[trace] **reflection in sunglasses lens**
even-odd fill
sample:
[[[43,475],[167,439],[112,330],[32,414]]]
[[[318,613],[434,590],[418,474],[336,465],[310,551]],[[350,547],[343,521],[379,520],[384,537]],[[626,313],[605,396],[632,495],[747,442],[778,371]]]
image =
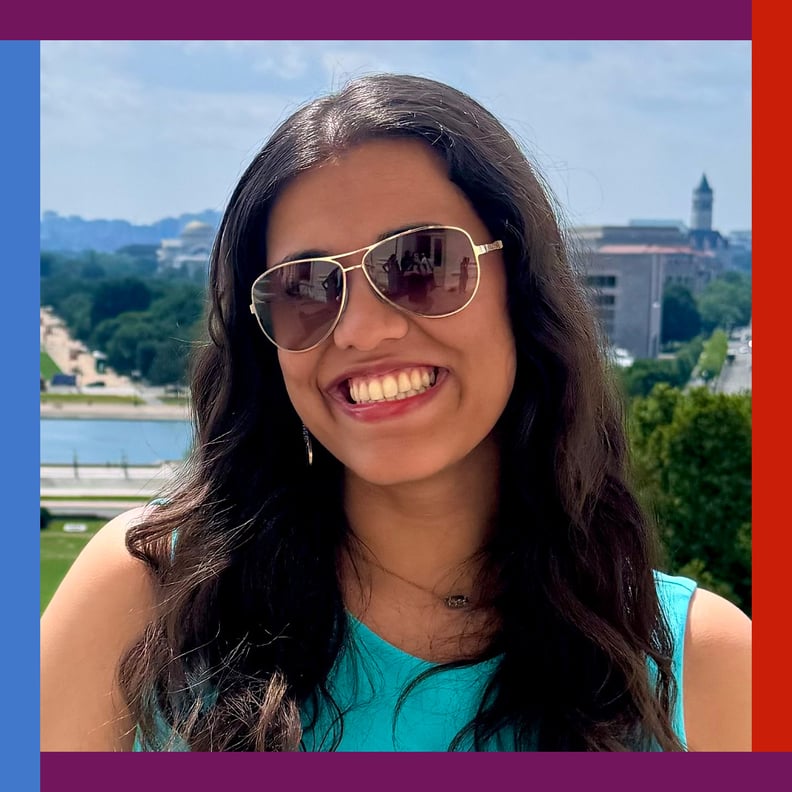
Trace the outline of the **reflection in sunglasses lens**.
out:
[[[423,316],[440,316],[455,312],[465,306],[475,292],[477,277],[476,259],[470,239],[462,232],[454,229],[430,228],[385,240],[368,254],[364,263],[373,282],[384,297],[404,309]]]
[[[343,274],[339,266],[331,262],[318,260],[291,264],[276,268],[262,276],[254,285],[253,302],[256,312],[267,335],[283,348],[296,351],[309,348],[320,341],[334,322],[340,309],[343,292]]]

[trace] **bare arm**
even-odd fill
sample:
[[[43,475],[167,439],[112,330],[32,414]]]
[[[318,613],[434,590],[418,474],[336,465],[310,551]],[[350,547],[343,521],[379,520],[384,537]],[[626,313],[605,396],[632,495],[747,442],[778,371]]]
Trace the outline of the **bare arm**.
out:
[[[138,509],[119,516],[104,526],[82,551],[56,592],[41,621],[41,751],[106,751],[131,750],[134,737],[132,725],[116,681],[118,663],[123,654],[142,633],[152,614],[153,594],[148,572],[142,563],[130,556],[124,544],[126,529],[144,510]]]
[[[685,642],[684,677],[683,681],[685,720],[689,749],[693,751],[751,751],[751,621],[739,609],[721,597],[704,590],[697,590],[691,603]]]

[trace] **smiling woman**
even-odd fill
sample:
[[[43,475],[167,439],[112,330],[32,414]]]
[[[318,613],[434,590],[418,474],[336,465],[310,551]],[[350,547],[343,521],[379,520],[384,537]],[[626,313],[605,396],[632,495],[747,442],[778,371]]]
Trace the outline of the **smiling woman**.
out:
[[[737,750],[750,748],[749,621],[737,610],[689,581],[657,572],[653,533],[628,484],[624,427],[586,300],[573,273],[550,201],[527,160],[498,121],[475,101],[450,87],[418,77],[385,75],[362,78],[296,112],[275,132],[240,180],[227,208],[212,258],[208,343],[198,352],[192,385],[197,437],[187,474],[166,502],[122,516],[101,530],[75,563],[42,621],[42,748],[58,750],[306,750],[381,751],[510,750]]]

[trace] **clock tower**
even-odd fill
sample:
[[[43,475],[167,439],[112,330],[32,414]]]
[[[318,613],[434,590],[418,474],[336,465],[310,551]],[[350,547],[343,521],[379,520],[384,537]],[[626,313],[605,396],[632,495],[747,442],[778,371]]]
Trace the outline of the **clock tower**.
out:
[[[702,179],[693,192],[692,210],[691,219],[691,231],[712,231],[712,225],[713,191],[707,180],[706,175],[702,175]]]

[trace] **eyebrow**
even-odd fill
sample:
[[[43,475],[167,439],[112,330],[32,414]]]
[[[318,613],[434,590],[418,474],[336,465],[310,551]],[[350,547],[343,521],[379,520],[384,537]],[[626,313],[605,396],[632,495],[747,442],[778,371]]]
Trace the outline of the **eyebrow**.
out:
[[[273,267],[289,262],[313,258],[330,258],[337,257],[342,254],[333,254],[325,249],[312,248],[314,249],[305,249],[290,253],[272,265]],[[409,231],[429,226],[434,226],[445,227],[443,224],[435,222],[417,222],[391,229],[380,234],[372,244],[376,244],[390,237]]]

